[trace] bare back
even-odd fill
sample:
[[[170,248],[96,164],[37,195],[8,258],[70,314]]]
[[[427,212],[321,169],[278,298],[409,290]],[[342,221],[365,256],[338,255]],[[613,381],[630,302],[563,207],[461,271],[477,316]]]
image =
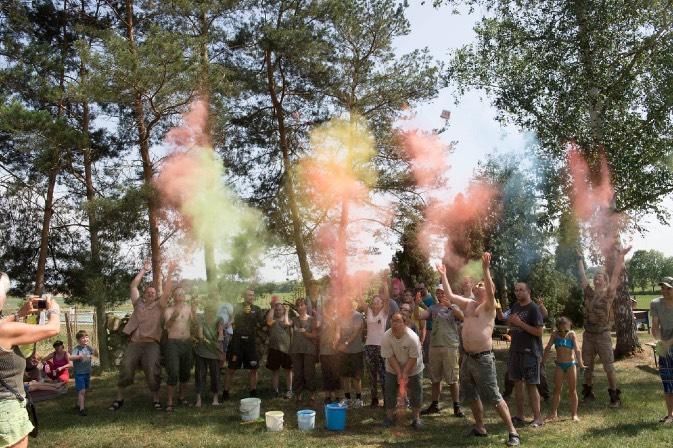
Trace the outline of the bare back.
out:
[[[492,350],[492,336],[495,320],[495,309],[490,309],[486,307],[484,302],[479,303],[472,300],[465,308],[462,332],[463,344],[465,351],[469,353],[477,353]]]

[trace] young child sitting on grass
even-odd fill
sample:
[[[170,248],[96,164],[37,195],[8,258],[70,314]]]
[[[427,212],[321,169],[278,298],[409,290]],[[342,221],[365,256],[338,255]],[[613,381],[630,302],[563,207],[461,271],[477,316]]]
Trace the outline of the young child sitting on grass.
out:
[[[72,365],[68,352],[65,350],[63,342],[59,340],[56,340],[53,345],[54,351],[47,355],[43,360],[43,370],[45,374],[50,380],[59,381],[65,383],[69,381],[69,369]]]
[[[74,367],[75,385],[77,393],[77,406],[80,416],[86,416],[85,401],[86,390],[89,389],[92,366],[91,360],[93,356],[98,356],[97,351],[89,345],[90,341],[88,333],[84,330],[77,331],[76,337],[78,344],[72,349],[72,353],[70,357],[73,361]]]
[[[578,412],[578,398],[576,389],[577,379],[577,371],[576,367],[579,363],[579,368],[584,369],[580,350],[575,333],[571,329],[571,321],[565,317],[561,317],[556,322],[556,331],[551,335],[548,343],[544,351],[542,363],[544,364],[553,344],[556,348],[556,367],[554,379],[554,389],[551,409],[546,420],[554,420],[558,418],[557,412],[564,379],[565,379],[568,385],[568,389],[572,420],[579,421]]]

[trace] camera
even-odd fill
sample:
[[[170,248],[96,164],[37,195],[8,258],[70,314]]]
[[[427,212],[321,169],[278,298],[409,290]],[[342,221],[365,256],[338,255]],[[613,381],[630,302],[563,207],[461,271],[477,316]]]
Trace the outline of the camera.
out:
[[[42,310],[47,308],[47,303],[46,299],[39,299],[35,301],[36,307],[37,309]]]

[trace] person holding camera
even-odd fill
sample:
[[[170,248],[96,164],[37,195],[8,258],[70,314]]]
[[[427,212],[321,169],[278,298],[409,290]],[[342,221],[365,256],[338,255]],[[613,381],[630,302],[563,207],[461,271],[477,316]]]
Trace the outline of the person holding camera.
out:
[[[24,303],[18,311],[0,319],[0,417],[0,447],[28,447],[27,437],[34,428],[30,420],[26,409],[27,401],[23,385],[23,376],[27,361],[17,346],[31,344],[58,335],[60,331],[60,309],[58,305],[53,299],[40,299],[33,297]],[[47,322],[43,325],[33,325],[20,322],[27,316],[38,312],[39,307],[47,310]],[[0,273],[0,309],[4,308],[6,297],[10,284],[8,276],[4,273]],[[45,302],[38,303],[41,300]]]

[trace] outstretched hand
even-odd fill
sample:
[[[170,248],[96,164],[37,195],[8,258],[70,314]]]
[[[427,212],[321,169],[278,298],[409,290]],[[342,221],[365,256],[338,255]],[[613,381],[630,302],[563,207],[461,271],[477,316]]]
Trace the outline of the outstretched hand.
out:
[[[485,270],[489,268],[490,267],[491,259],[491,254],[488,252],[484,252],[484,253],[482,256],[482,268]]]
[[[446,273],[446,268],[443,263],[438,263],[436,266],[437,271],[442,275],[445,275]]]
[[[632,249],[632,245],[630,245],[626,247],[622,247],[619,251],[619,255],[622,257],[623,257]]]
[[[152,266],[152,262],[150,258],[146,258],[144,261],[143,266],[143,270],[146,271],[150,271]]]

